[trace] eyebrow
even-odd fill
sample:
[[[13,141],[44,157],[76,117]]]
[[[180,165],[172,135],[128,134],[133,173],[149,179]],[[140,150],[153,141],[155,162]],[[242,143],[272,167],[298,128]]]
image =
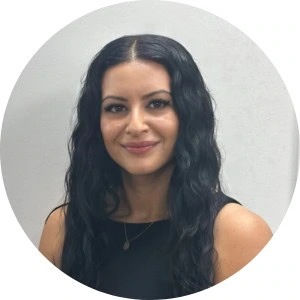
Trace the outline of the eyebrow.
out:
[[[160,93],[165,93],[171,95],[171,92],[168,91],[163,89],[159,89],[161,90],[157,90],[146,94],[142,96],[142,99],[145,99],[153,96]],[[113,95],[109,95],[105,97],[102,100],[102,102],[109,98],[122,101],[126,101],[128,100],[124,97],[117,96]]]

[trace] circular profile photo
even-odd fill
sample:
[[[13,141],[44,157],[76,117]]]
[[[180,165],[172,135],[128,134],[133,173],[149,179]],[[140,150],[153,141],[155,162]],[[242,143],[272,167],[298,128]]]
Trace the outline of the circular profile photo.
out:
[[[15,84],[5,112],[1,135],[1,163],[4,183],[9,201],[20,225],[45,261],[79,283],[105,294],[132,299],[168,299],[194,294],[216,286],[245,267],[266,247],[282,221],[291,200],[297,178],[298,132],[295,114],[287,89],[273,65],[257,45],[235,27],[215,15],[183,4],[161,1],[135,1],[107,7],[84,16],[65,27],[48,40],[30,60]]]

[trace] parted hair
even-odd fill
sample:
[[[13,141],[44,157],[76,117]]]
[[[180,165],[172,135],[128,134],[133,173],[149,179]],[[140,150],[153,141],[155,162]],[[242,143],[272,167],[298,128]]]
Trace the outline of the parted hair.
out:
[[[118,190],[122,184],[120,167],[111,159],[105,147],[99,124],[101,116],[101,81],[107,69],[116,65],[133,60],[145,60],[159,63],[167,70],[171,80],[171,90],[174,108],[179,120],[179,130],[174,150],[174,169],[169,188],[169,204],[170,236],[169,240],[171,265],[174,283],[174,297],[181,296],[197,292],[212,286],[214,281],[214,270],[216,255],[213,245],[213,228],[217,195],[221,188],[219,179],[220,165],[220,156],[215,137],[215,119],[211,96],[205,84],[200,71],[190,53],[179,43],[173,39],[157,35],[146,34],[140,35],[123,36],[110,42],[101,49],[92,60],[86,73],[78,101],[76,122],[69,143],[70,164],[65,177],[66,196],[64,204],[67,208],[65,212],[65,236],[61,260],[61,270],[81,283],[96,289],[101,283],[100,265],[105,261],[109,245],[104,223],[117,210],[120,203]],[[113,207],[108,208],[107,195],[113,200]]]

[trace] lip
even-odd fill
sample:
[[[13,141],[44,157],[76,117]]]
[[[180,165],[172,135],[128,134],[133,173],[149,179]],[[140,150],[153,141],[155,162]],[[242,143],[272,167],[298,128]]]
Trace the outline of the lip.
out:
[[[158,142],[150,141],[144,141],[140,142],[133,142],[124,144],[124,147],[141,147],[154,146],[152,145],[158,144]]]
[[[123,145],[124,148],[131,153],[138,154],[142,154],[146,153],[156,146],[159,142],[143,141],[144,142],[134,143],[134,142]]]

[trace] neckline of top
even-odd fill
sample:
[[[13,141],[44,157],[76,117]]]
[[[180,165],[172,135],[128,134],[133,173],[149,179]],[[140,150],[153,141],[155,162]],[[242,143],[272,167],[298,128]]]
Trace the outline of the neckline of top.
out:
[[[167,222],[170,220],[168,219],[163,219],[151,222],[138,222],[140,223],[134,222],[125,222],[116,220],[109,218],[108,219],[108,220],[114,223],[124,225],[122,224],[129,225],[147,225],[153,223],[153,224]]]

